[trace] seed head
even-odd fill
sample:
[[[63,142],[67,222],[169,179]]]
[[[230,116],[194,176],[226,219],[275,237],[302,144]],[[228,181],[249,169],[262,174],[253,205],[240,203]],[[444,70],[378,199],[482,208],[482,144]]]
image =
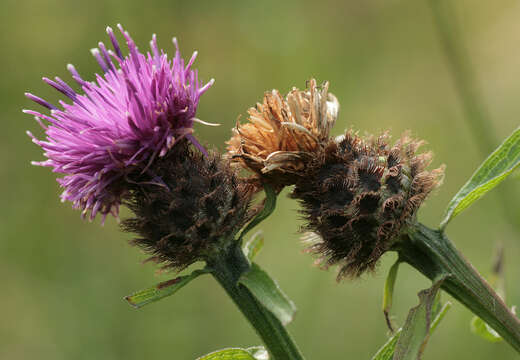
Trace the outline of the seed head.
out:
[[[323,151],[308,164],[304,177],[298,182],[291,196],[300,200],[307,223],[305,229],[318,235],[308,250],[318,255],[318,262],[326,266],[337,264],[341,267],[338,279],[344,276],[357,277],[367,270],[373,270],[382,254],[391,248],[408,225],[414,222],[417,210],[432,190],[440,184],[444,172],[443,167],[430,171],[425,170],[431,161],[432,156],[430,152],[416,154],[423,141],[412,140],[406,133],[393,146],[389,145],[387,132],[378,137],[362,138],[349,130],[345,135],[330,141]]]
[[[123,229],[138,235],[133,243],[152,255],[150,259],[163,264],[165,268],[180,270],[199,260],[206,260],[219,248],[224,247],[227,242],[232,241],[235,234],[251,218],[248,209],[252,194],[251,186],[238,179],[227,160],[223,160],[219,154],[211,151],[207,157],[188,146],[186,142],[181,142],[164,157],[157,160],[153,167],[154,178],[145,179],[142,176],[133,184],[127,205],[134,213],[134,217],[123,221]]]
[[[249,109],[249,122],[243,125],[237,124],[233,131],[233,136],[228,142],[228,156],[235,162],[253,171],[264,181],[269,182],[277,187],[294,184],[305,168],[305,163],[321,148],[328,138],[330,130],[337,118],[339,107],[338,102],[334,96],[328,92],[328,81],[318,87],[315,80],[311,79],[307,90],[303,91],[293,88],[284,98],[277,89],[265,93],[263,103]]]

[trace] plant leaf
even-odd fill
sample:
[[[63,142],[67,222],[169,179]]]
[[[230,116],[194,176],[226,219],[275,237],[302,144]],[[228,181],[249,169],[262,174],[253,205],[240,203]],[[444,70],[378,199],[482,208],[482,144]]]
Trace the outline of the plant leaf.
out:
[[[259,230],[251,236],[251,238],[245,243],[243,247],[243,251],[247,258],[248,258],[251,262],[254,258],[262,248],[264,244],[264,240],[263,233],[261,230]]]
[[[264,307],[280,320],[283,325],[285,325],[291,322],[297,309],[294,304],[281,290],[276,282],[254,262],[249,270],[241,276],[238,282],[246,287]]]
[[[468,181],[451,200],[446,211],[445,216],[440,226],[443,230],[450,220],[460,213],[485,194],[496,186],[515,170],[520,164],[520,126],[484,161]]]
[[[430,329],[430,335],[433,333],[438,326],[440,322],[444,317],[449,309],[451,308],[452,304],[451,302],[446,302],[438,311],[436,314],[435,318],[432,323]]]
[[[391,360],[393,357],[398,340],[402,331],[402,327],[395,332],[393,336],[388,339],[388,340],[378,351],[372,358],[372,360]]]
[[[240,242],[246,234],[257,225],[271,215],[275,208],[276,204],[277,195],[273,188],[267,184],[263,185],[266,196],[263,209],[256,216],[242,231],[239,237]]]
[[[387,277],[385,281],[383,299],[383,310],[388,327],[391,332],[394,332],[394,330],[390,317],[389,313],[392,306],[393,298],[393,293],[398,271],[400,260],[398,259],[392,266],[389,271]]]
[[[442,277],[434,282],[431,288],[420,291],[418,295],[420,300],[420,304],[411,309],[409,313],[398,340],[396,346],[393,360],[415,360],[419,359],[429,338],[432,316],[438,307],[438,301],[437,294],[445,277]]]
[[[160,283],[152,287],[135,292],[135,293],[124,298],[129,304],[135,308],[140,308],[150,303],[155,302],[164,298],[172,295],[191,281],[201,275],[209,272],[209,270],[203,269],[193,271],[191,274],[182,276],[166,281]]]
[[[499,342],[503,340],[501,336],[492,328],[479,317],[475,316],[470,323],[471,331],[475,334],[490,342]]]
[[[203,356],[196,359],[198,360],[257,360],[250,352],[244,349],[238,348],[229,348],[227,349],[219,350]]]
[[[378,351],[371,360],[390,360],[393,358],[396,346],[402,331],[402,327],[396,331],[396,332]],[[442,307],[435,315],[435,317],[430,328],[429,333],[431,335],[452,305],[450,302],[446,302]]]

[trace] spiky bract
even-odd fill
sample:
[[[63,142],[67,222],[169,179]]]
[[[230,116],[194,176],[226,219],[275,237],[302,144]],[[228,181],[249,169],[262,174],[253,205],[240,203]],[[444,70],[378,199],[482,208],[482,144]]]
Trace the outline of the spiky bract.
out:
[[[249,203],[252,195],[251,186],[238,179],[227,160],[223,160],[219,154],[211,151],[207,157],[183,144],[178,145],[164,157],[157,160],[153,168],[155,177],[135,183],[132,188],[132,195],[127,204],[135,216],[123,222],[123,228],[139,236],[132,242],[152,255],[152,260],[163,263],[165,267],[180,270],[199,260],[205,260],[221,250],[235,235],[249,219]]]
[[[319,256],[319,262],[326,266],[339,264],[341,268],[338,278],[345,276],[357,277],[367,270],[373,270],[382,254],[391,248],[407,225],[414,221],[416,213],[419,207],[434,188],[439,185],[443,174],[443,168],[430,171],[425,170],[432,157],[430,152],[416,154],[423,142],[410,139],[407,135],[403,135],[393,146],[389,145],[386,133],[378,137],[370,137],[365,139],[350,131],[343,136],[329,142],[321,153],[309,162],[302,180],[298,182],[291,196],[300,200],[303,207],[302,211],[307,221],[306,229],[319,235],[308,249]]]

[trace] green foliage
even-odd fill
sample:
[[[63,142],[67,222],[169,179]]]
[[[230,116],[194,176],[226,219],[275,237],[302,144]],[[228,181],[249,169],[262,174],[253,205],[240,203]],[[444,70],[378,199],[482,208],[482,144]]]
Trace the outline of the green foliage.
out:
[[[268,355],[266,351],[262,346],[245,349],[237,348],[230,348],[217,351],[198,358],[197,360],[267,360],[269,359]]]
[[[387,324],[391,331],[393,331],[393,327],[390,319],[389,312],[392,306],[394,288],[400,263],[399,258],[392,266],[389,271],[385,282],[383,298],[383,310],[387,323]]]
[[[459,191],[450,202],[446,211],[445,217],[441,223],[441,228],[445,228],[449,221],[460,213],[481,197],[500,183],[516,169],[520,164],[520,128],[517,128],[480,166],[465,185]]]
[[[107,42],[103,29],[121,20],[131,31],[141,49],[146,49],[150,34],[157,31],[160,44],[172,55],[171,36],[178,35],[183,57],[189,58],[193,49],[201,50],[196,64],[204,81],[214,76],[218,82],[200,105],[198,118],[224,123],[220,128],[196,127],[202,141],[223,147],[235,119],[261,98],[262,92],[278,86],[288,91],[292,85],[301,87],[311,71],[321,80],[331,80],[331,90],[342,102],[343,114],[335,128],[379,129],[389,124],[394,130],[409,128],[428,139],[439,160],[462,166],[475,160],[474,152],[455,150],[471,141],[468,134],[446,136],[464,127],[431,25],[431,17],[422,2],[361,2],[353,8],[353,3],[332,1],[274,2],[254,4],[247,2],[142,2],[131,0],[122,5],[118,1],[70,2],[29,2],[4,1],[0,7],[5,31],[4,53],[20,55],[3,57],[3,135],[2,148],[6,165],[2,179],[4,202],[2,217],[2,273],[6,295],[0,303],[4,311],[0,357],[15,359],[37,353],[40,359],[75,358],[124,358],[128,360],[147,358],[193,359],[203,345],[207,349],[220,349],[222,337],[199,337],[201,328],[206,333],[218,333],[222,327],[220,320],[236,313],[230,305],[216,311],[210,291],[197,283],[171,300],[181,308],[162,311],[157,305],[145,309],[146,317],[114,302],[136,283],[146,286],[164,279],[149,281],[154,267],[138,265],[140,252],[123,244],[115,222],[109,218],[104,228],[80,222],[78,213],[57,201],[58,186],[47,170],[28,166],[29,160],[43,160],[39,151],[26,139],[25,130],[39,131],[31,119],[20,114],[20,108],[30,106],[20,95],[28,89],[43,97],[55,99],[54,92],[40,84],[42,75],[57,75],[72,82],[64,67],[66,61],[74,63],[89,82],[99,68],[87,50],[101,40]],[[288,260],[287,272],[301,274],[302,278],[283,282],[285,292],[292,295],[301,309],[325,303],[311,319],[298,324],[298,340],[313,359],[362,359],[368,342],[375,349],[380,345],[363,331],[353,332],[348,347],[333,340],[327,347],[315,330],[328,327],[341,308],[351,324],[362,323],[373,312],[374,298],[365,306],[375,290],[376,280],[338,286],[309,268],[310,260],[298,253],[294,235],[296,216],[291,209],[297,206],[281,195],[282,208],[271,218],[264,234],[276,248],[267,262],[275,264]],[[475,30],[492,28],[489,44],[497,39],[512,40],[511,26],[516,25],[515,16],[490,16],[508,14],[510,2],[466,2],[455,4],[463,14],[469,35]],[[451,358],[455,352],[458,360],[474,358],[470,346],[479,339],[451,337],[436,349],[428,348],[431,359]],[[480,59],[470,59],[482,70],[494,57],[504,60],[495,69],[498,75],[514,74],[515,61],[509,61],[513,46]],[[515,359],[517,355],[506,346],[481,346],[480,358]],[[257,343],[254,331],[244,333],[242,325],[226,329],[226,339],[243,339],[241,345]],[[478,240],[502,230],[503,224],[495,221],[483,231],[475,227],[465,229],[467,238]],[[504,91],[500,101],[502,120],[514,115],[516,94]],[[421,215],[429,222],[439,210],[437,201],[431,201]],[[450,168],[448,183],[465,183],[461,169]],[[468,322],[458,317],[449,324],[454,332],[462,331]],[[509,121],[494,120],[493,129],[502,133]],[[416,59],[413,67],[402,66],[404,55]],[[471,37],[468,46],[480,48],[481,37]],[[510,253],[520,252],[520,242],[511,242]],[[150,329],[128,337],[128,328]],[[490,80],[487,92],[497,93],[497,84]],[[302,21],[321,24],[315,27],[300,27]],[[488,212],[498,212],[497,204],[492,203]],[[182,309],[197,308],[197,315]],[[409,287],[420,281],[412,276]],[[259,66],[247,61],[253,55]],[[414,106],[402,106],[411,98]],[[281,280],[282,275],[265,268]],[[320,43],[323,51],[316,51],[316,43]],[[382,126],[380,113],[387,115]]]
[[[501,336],[497,332],[481,319],[475,316],[472,320],[470,326],[473,333],[479,336],[488,341],[493,342],[499,342],[503,340]]]
[[[208,273],[208,269],[194,270],[191,274],[175,278],[158,284],[152,287],[135,292],[135,293],[124,298],[129,304],[135,308],[140,308],[146,305],[172,295],[194,279],[203,274]]]
[[[402,330],[402,328],[400,328],[378,351],[371,360],[391,360],[393,357],[397,343],[401,334]]]
[[[247,287],[259,302],[274,315],[278,318],[283,325],[290,323],[293,319],[294,315],[296,311],[296,307],[292,301],[285,295],[274,280],[255,263],[253,263],[250,270],[243,274],[239,280],[239,283]]]
[[[371,360],[391,360],[394,356],[395,350],[402,331],[401,327],[378,351]],[[439,311],[433,311],[431,316],[435,316],[429,330],[429,335],[431,335],[452,305],[450,302],[446,302]],[[434,310],[439,308],[438,307],[434,307]]]
[[[429,338],[431,325],[431,319],[438,310],[440,305],[437,295],[444,278],[439,278],[430,288],[420,291],[418,295],[420,300],[419,305],[411,309],[402,330],[396,345],[393,360],[414,360],[419,359]]]

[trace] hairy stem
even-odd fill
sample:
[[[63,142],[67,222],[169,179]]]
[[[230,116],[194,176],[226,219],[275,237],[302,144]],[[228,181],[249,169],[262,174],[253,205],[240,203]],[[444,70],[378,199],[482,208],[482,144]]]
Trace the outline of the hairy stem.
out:
[[[485,321],[494,329],[512,346],[520,353],[520,321],[510,310],[498,295],[454,246],[444,233],[438,230],[432,230],[421,224],[417,224],[408,234],[400,244],[397,249],[401,260],[408,263],[429,278],[433,280],[443,275],[448,275],[441,287],[475,314]]]
[[[238,283],[240,276],[250,269],[250,264],[240,248],[237,246],[232,246],[228,250],[216,258],[208,264],[213,270],[212,274],[224,289],[247,319],[263,341],[273,360],[303,360],[303,357],[287,331],[280,321],[270,312],[258,302],[251,292],[244,286]]]

